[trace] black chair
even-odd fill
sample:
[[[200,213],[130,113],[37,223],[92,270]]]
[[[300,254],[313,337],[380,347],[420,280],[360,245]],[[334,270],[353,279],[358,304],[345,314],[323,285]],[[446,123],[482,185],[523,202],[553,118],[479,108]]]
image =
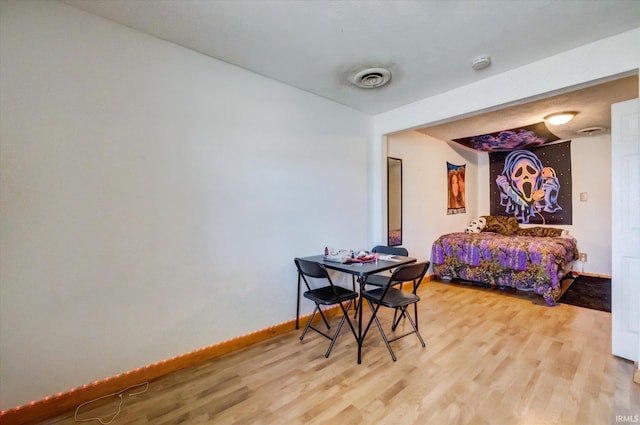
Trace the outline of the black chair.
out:
[[[407,248],[399,247],[384,246],[378,245],[373,248],[370,252],[386,255],[390,255],[409,256]],[[370,285],[378,287],[382,287],[386,285],[388,281],[390,274],[374,274],[367,276],[366,280],[365,285]],[[352,276],[353,285],[354,291],[356,288],[355,281],[355,277]],[[358,316],[357,315],[357,310],[358,306],[356,303],[354,317]],[[398,284],[402,282],[397,282],[394,284]]]
[[[392,255],[408,256],[408,252],[406,248],[402,247],[388,246],[382,246],[378,245],[373,248],[371,252]]]
[[[417,303],[420,299],[416,292],[430,265],[429,261],[418,263],[401,266],[395,269],[391,276],[387,278],[387,283],[384,287],[380,287],[362,292],[362,298],[367,300],[372,312],[372,316],[369,321],[362,337],[363,341],[372,323],[375,322],[384,340],[393,360],[397,360],[389,343],[414,333],[415,332],[423,348],[425,344],[418,330]],[[392,331],[396,331],[395,330],[399,321],[402,317],[406,317],[410,323],[413,330],[405,334],[388,339],[377,316],[379,310],[382,306],[400,311],[400,316],[396,321],[395,314],[392,324]],[[413,280],[414,286],[411,292],[394,288],[395,282],[408,282]],[[407,307],[412,304],[415,306],[415,322],[407,311]]]
[[[353,302],[358,296],[357,292],[338,286],[334,285],[324,265],[314,262],[296,258],[295,263],[299,273],[299,278],[303,279],[307,288],[303,295],[306,298],[314,302],[316,306],[299,340],[303,340],[308,330],[312,329],[332,341],[325,355],[328,358],[345,321],[347,322],[354,336],[357,340],[355,329],[349,319],[347,311]],[[319,312],[327,328],[331,328],[320,306],[322,305],[329,306],[338,304],[343,314],[337,329],[332,336],[320,330],[312,325],[315,314]],[[308,278],[321,279],[328,281],[328,285],[312,289]],[[345,309],[343,303],[349,301]]]
[[[372,252],[388,255],[409,256],[408,250],[402,247],[382,246],[377,246],[372,249]],[[389,275],[381,274],[375,274],[367,277],[366,284],[379,287],[384,287],[387,283]],[[395,328],[403,316],[397,317],[398,309],[394,313],[394,320],[395,326],[391,329],[395,331]],[[403,282],[399,282],[392,282],[392,286],[402,285]],[[414,310],[417,318],[417,305],[414,305]],[[414,294],[417,288],[415,280],[414,283]]]
[[[379,246],[375,246],[371,252],[386,255],[390,255],[409,256],[408,249],[401,247]],[[375,286],[382,287],[386,285],[389,277],[388,275],[380,274],[374,274],[367,277],[366,285],[371,285]]]

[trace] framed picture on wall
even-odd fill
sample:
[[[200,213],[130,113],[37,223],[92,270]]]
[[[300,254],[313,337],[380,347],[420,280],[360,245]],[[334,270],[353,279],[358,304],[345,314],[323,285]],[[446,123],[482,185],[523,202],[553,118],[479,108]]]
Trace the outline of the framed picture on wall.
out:
[[[448,198],[447,207],[447,214],[449,215],[453,214],[466,213],[465,200],[465,171],[466,165],[457,165],[447,162],[447,194]]]

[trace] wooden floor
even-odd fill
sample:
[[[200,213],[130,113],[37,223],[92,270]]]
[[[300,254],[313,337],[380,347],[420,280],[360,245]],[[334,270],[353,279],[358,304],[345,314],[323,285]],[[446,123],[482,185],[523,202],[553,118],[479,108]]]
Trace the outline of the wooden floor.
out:
[[[362,365],[356,364],[356,344],[348,329],[343,331],[329,359],[323,356],[329,341],[312,332],[301,343],[298,330],[151,382],[147,392],[130,397],[124,393],[122,409],[114,424],[309,424],[489,424],[493,425],[590,424],[611,424],[623,422],[620,417],[640,417],[640,385],[632,383],[633,363],[611,356],[611,314],[568,305],[546,307],[540,296],[521,292],[517,294],[456,284],[431,281],[423,284],[420,294],[420,329],[428,347],[422,348],[414,335],[391,344],[399,360],[393,363],[376,327],[366,338]],[[100,414],[104,423],[111,419],[120,399],[114,396],[94,405],[103,404],[92,413],[87,405],[80,411],[79,420]],[[47,424],[75,424],[74,411],[64,416],[43,422]],[[384,314],[387,325],[391,315]]]

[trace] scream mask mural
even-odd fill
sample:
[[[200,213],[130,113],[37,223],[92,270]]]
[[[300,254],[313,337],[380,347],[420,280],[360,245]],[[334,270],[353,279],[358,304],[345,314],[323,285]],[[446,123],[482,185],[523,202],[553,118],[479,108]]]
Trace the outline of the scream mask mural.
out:
[[[491,200],[491,214],[515,216],[520,223],[563,224],[571,224],[572,220],[571,207],[571,179],[570,156],[570,141],[556,145],[550,145],[530,150],[517,150],[507,153],[490,153],[492,183]]]

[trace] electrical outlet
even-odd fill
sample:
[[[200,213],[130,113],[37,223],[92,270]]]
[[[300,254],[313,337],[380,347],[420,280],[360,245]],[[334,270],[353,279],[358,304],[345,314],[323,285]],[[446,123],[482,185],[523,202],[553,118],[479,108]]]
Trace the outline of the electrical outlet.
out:
[[[580,261],[583,262],[587,262],[587,253],[580,253],[579,258]]]

